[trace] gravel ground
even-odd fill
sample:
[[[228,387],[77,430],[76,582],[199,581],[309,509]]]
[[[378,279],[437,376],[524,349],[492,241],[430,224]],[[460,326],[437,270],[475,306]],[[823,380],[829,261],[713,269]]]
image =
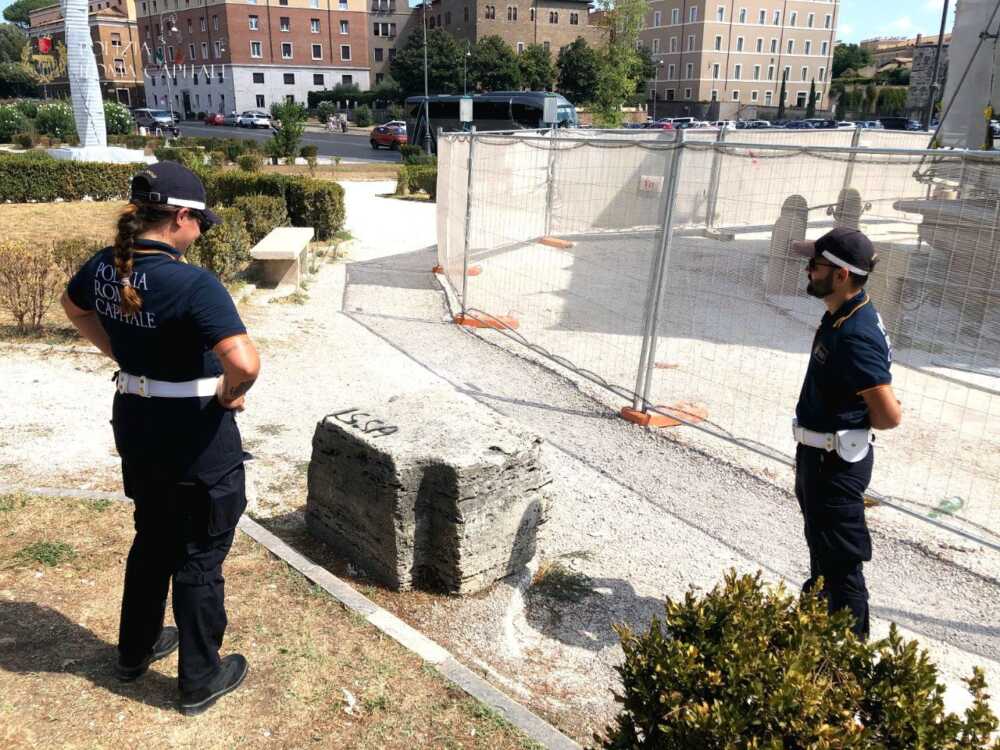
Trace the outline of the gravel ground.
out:
[[[372,410],[396,394],[448,385],[523,423],[546,440],[545,455],[552,469],[551,516],[539,536],[539,555],[532,567],[475,598],[400,597],[399,613],[576,738],[586,740],[613,716],[614,666],[622,656],[610,624],[623,621],[640,628],[662,610],[662,597],[714,586],[727,568],[756,572],[794,587],[805,577],[807,561],[797,506],[787,490],[788,473],[750,473],[702,447],[685,444],[684,433],[641,430],[618,420],[607,397],[530,358],[498,334],[475,335],[450,324],[445,298],[429,269],[434,263],[434,206],[376,197],[392,191],[392,183],[347,183],[348,225],[355,237],[347,263],[325,263],[309,287],[305,304],[271,304],[267,294],[255,293],[240,308],[264,355],[262,376],[239,420],[247,445],[257,458],[252,471],[258,492],[251,511],[274,530],[302,530],[307,468],[315,423],[327,413],[357,405]],[[870,512],[876,559],[868,568],[876,636],[886,633],[890,619],[928,648],[952,686],[979,663],[992,686],[1000,685],[999,554],[913,526],[885,508]],[[0,397],[17,406],[0,439],[0,468],[7,483],[110,489],[120,486],[109,426],[111,368],[94,355],[6,346],[0,364]],[[537,595],[526,587],[537,564],[556,561],[590,579],[590,590],[564,602]],[[957,689],[948,698],[957,707],[964,698]]]

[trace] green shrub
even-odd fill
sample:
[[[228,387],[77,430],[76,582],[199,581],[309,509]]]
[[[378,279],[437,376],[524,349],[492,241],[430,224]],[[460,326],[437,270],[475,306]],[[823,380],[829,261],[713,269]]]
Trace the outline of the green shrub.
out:
[[[94,239],[86,238],[69,238],[55,241],[52,246],[52,253],[54,261],[66,278],[70,278],[78,271],[82,264],[106,245]]]
[[[314,228],[315,232],[314,238],[318,240],[329,240],[343,227],[346,216],[343,188],[337,183],[304,178],[292,178],[289,182],[287,192],[288,213],[293,226],[309,226]]]
[[[233,207],[239,210],[243,216],[245,225],[250,236],[250,244],[255,244],[265,237],[273,228],[288,225],[287,207],[284,198],[279,196],[261,195],[244,195],[236,198],[233,202]]]
[[[250,261],[250,250],[252,245],[243,219],[243,215],[238,208],[223,208],[215,209],[222,222],[197,240],[185,253],[187,260],[214,272],[223,283],[233,281],[246,267]]]
[[[32,99],[21,99],[14,103],[18,110],[28,118],[33,119],[37,117],[40,100]]]
[[[333,116],[337,113],[337,105],[331,101],[322,101],[317,108],[317,116],[320,122],[325,124]]]
[[[253,173],[260,172],[264,165],[264,160],[262,155],[258,153],[246,153],[241,155],[237,159],[237,163],[240,169],[246,172]]]
[[[225,152],[220,150],[214,150],[209,153],[209,163],[212,168],[216,169],[220,169],[225,166],[227,159]]]
[[[215,205],[232,205],[238,197],[246,195],[268,195],[286,198],[286,184],[291,178],[279,174],[251,173],[235,171],[229,171],[215,174],[206,182],[206,187],[210,204]]]
[[[316,158],[318,154],[318,147],[314,145],[306,145],[301,147],[300,151],[300,155],[303,159]]]
[[[131,134],[124,137],[124,145],[131,149],[145,149],[146,146],[149,139],[145,136]]]
[[[428,194],[431,200],[436,200],[437,174],[437,166],[436,165],[412,165],[408,167],[409,174],[410,178],[411,190],[415,188],[423,191]]]
[[[65,277],[56,264],[49,249],[22,242],[0,242],[0,306],[8,312],[14,320],[18,331],[23,333],[40,329],[45,314],[62,291],[65,283]]]
[[[297,154],[299,143],[305,130],[306,116],[306,110],[302,105],[292,102],[276,103],[271,106],[271,116],[280,122],[280,127],[275,131],[267,145],[269,149],[268,153],[274,157],[283,157],[287,159],[293,159]]]
[[[739,576],[730,570],[722,584],[700,598],[690,591],[683,601],[666,600],[664,620],[654,619],[647,633],[635,634],[627,626],[617,626],[625,657],[617,670],[623,683],[622,710],[604,739],[594,737],[605,748],[788,748],[876,750],[891,748],[964,749],[995,747],[988,739],[998,722],[989,709],[982,672],[977,669],[967,682],[974,700],[963,719],[944,711],[945,687],[937,682],[938,671],[914,641],[904,642],[893,625],[888,638],[870,643],[859,641],[850,630],[850,615],[845,611],[829,616],[824,602],[811,594],[797,597],[765,587],[758,576]]]
[[[153,150],[154,154],[159,161],[174,161],[179,163],[197,173],[204,172],[204,153],[201,149],[195,148],[186,148],[160,147]]]
[[[135,128],[135,124],[129,109],[117,101],[104,101],[105,126],[107,134],[127,135],[133,132]]]
[[[0,201],[23,202],[50,202],[60,198],[71,201],[80,200],[87,196],[94,200],[114,200],[121,199],[128,195],[131,177],[143,166],[132,164],[117,164],[65,161],[57,161],[40,150],[0,158]]]
[[[37,132],[48,135],[70,142],[76,137],[76,127],[72,107],[67,103],[61,101],[39,105],[35,122]]]
[[[244,146],[244,142],[236,139],[225,139],[222,143],[221,149],[226,153],[227,159],[231,162],[236,163],[240,156],[244,154],[247,150]]]
[[[431,154],[426,154],[421,147],[413,144],[400,144],[399,148],[403,163],[408,164],[424,165],[429,164],[436,164],[436,157]]]
[[[373,122],[373,118],[371,110],[367,105],[361,105],[356,107],[353,113],[353,119],[355,124],[359,127],[366,127],[371,126]]]
[[[0,105],[0,142],[12,142],[13,137],[17,134],[29,131],[30,127],[28,118],[17,105],[11,104]]]
[[[408,196],[410,193],[410,184],[409,167],[405,164],[398,170],[397,183],[394,193],[396,195]]]
[[[37,139],[30,133],[23,132],[15,134],[12,140],[17,145],[25,149],[32,149]]]

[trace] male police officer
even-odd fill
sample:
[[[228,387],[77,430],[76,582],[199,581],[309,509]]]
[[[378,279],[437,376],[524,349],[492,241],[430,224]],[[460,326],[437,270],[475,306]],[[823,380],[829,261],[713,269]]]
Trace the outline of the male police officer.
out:
[[[796,457],[796,493],[804,519],[805,535],[810,555],[810,576],[803,589],[810,590],[823,578],[822,592],[831,612],[846,608],[854,615],[854,633],[866,638],[869,631],[868,594],[862,570],[864,562],[871,559],[871,539],[865,522],[863,497],[873,471],[872,429],[892,429],[900,423],[901,409],[890,384],[891,346],[880,317],[863,288],[877,261],[871,241],[857,229],[838,227],[815,241],[795,242],[794,251],[809,258],[807,293],[823,300],[827,308],[813,341],[810,360],[796,410],[793,432],[798,443]]]

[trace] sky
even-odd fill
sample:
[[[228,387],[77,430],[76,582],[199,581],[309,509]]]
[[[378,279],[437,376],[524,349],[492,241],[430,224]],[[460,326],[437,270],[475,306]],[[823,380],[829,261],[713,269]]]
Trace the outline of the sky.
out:
[[[841,17],[838,29],[838,38],[846,42],[857,42],[863,39],[880,36],[914,36],[918,33],[926,35],[937,35],[944,0],[841,0]],[[954,14],[955,1],[951,0],[949,8],[949,17],[947,28],[950,32]],[[0,11],[13,1],[0,0]]]

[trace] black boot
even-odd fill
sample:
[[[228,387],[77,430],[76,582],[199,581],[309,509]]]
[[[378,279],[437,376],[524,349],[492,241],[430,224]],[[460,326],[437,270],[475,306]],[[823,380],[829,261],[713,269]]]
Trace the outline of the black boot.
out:
[[[154,645],[152,652],[141,662],[135,666],[126,666],[119,661],[115,667],[115,675],[119,681],[126,682],[134,681],[145,673],[152,662],[163,658],[178,648],[179,640],[177,627],[168,626],[163,628],[159,637]]]
[[[225,657],[221,660],[219,672],[213,677],[205,687],[189,692],[181,693],[180,709],[185,716],[195,716],[207,710],[221,697],[239,687],[243,681],[248,671],[248,663],[245,657],[239,654],[232,654]]]

